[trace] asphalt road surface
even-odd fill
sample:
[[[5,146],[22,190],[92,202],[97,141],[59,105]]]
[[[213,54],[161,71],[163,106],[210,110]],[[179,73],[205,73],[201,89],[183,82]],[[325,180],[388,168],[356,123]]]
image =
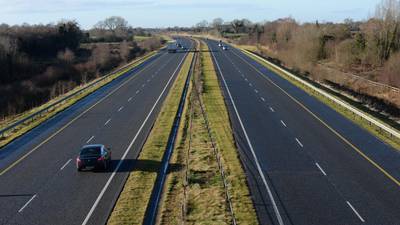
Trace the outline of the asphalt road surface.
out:
[[[131,71],[102,88],[0,150],[0,224],[105,224],[116,200],[146,138],[165,98],[187,54],[183,52],[172,54],[162,51],[138,68]],[[112,169],[108,172],[76,172],[75,161],[81,145],[100,143],[112,148]],[[187,47],[191,47],[191,41],[179,40]]]
[[[400,153],[396,151],[336,112],[231,46],[226,52],[217,46],[218,42],[209,40],[207,42],[212,52],[233,126],[235,138],[238,144],[241,158],[247,174],[252,195],[261,224],[321,224],[371,224],[375,225],[400,224],[400,190],[399,186],[400,168]]]

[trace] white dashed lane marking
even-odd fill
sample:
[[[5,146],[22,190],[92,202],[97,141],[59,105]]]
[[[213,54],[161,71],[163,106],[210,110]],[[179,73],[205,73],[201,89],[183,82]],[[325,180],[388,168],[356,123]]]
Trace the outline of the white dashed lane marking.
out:
[[[104,124],[105,127],[111,120],[112,119],[108,119]]]
[[[87,141],[86,143],[89,143],[94,137],[95,136],[91,136]]]
[[[295,138],[296,142],[298,143],[300,147],[303,147],[303,145],[298,138]]]
[[[325,177],[326,176],[328,175],[326,173],[318,163],[315,163],[318,168],[322,173]]]

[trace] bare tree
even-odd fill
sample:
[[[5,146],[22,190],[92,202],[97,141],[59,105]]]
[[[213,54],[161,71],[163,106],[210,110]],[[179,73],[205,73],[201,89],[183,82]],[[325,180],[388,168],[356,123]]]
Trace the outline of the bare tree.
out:
[[[400,41],[400,33],[399,29],[400,23],[400,1],[394,0],[383,0],[376,8],[375,17],[377,20],[379,29],[373,31],[373,35],[376,40],[378,49],[378,53],[381,60],[381,63],[389,58],[391,53],[399,49]]]
[[[221,29],[221,25],[222,26],[224,22],[222,18],[215,18],[212,22],[212,27],[218,31],[222,30]]]
[[[198,29],[198,31],[204,32],[205,31],[206,31],[209,26],[209,23],[205,20],[203,20],[201,21],[194,26]]]
[[[123,18],[118,16],[114,16],[107,18],[104,20],[97,23],[94,28],[97,32],[102,33],[100,32],[108,31],[112,33],[112,35],[122,37],[126,37],[128,32],[127,32],[129,28],[128,26],[128,22]]]

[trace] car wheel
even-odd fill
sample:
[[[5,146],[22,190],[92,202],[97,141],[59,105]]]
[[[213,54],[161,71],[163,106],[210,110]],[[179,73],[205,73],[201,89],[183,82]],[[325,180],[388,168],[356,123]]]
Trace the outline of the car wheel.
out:
[[[81,172],[82,170],[81,166],[80,168],[79,166],[77,169],[78,172]]]

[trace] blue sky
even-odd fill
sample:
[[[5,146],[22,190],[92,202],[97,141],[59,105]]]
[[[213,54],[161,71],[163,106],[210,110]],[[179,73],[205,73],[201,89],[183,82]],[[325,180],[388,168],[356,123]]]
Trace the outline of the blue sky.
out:
[[[149,27],[186,26],[191,26],[204,19],[210,21],[214,18],[220,17],[227,21],[237,18],[246,18],[252,21],[257,22],[291,16],[301,22],[308,22],[317,20],[324,21],[342,21],[346,18],[351,18],[355,20],[363,20],[374,14],[375,6],[382,0],[254,0],[250,1],[238,0],[173,0],[166,1],[153,0],[0,0],[0,23],[19,24],[26,22],[30,24],[56,22],[62,19],[75,19],[85,28],[90,28],[98,21],[110,16],[121,16],[128,20],[130,25],[134,26]]]

